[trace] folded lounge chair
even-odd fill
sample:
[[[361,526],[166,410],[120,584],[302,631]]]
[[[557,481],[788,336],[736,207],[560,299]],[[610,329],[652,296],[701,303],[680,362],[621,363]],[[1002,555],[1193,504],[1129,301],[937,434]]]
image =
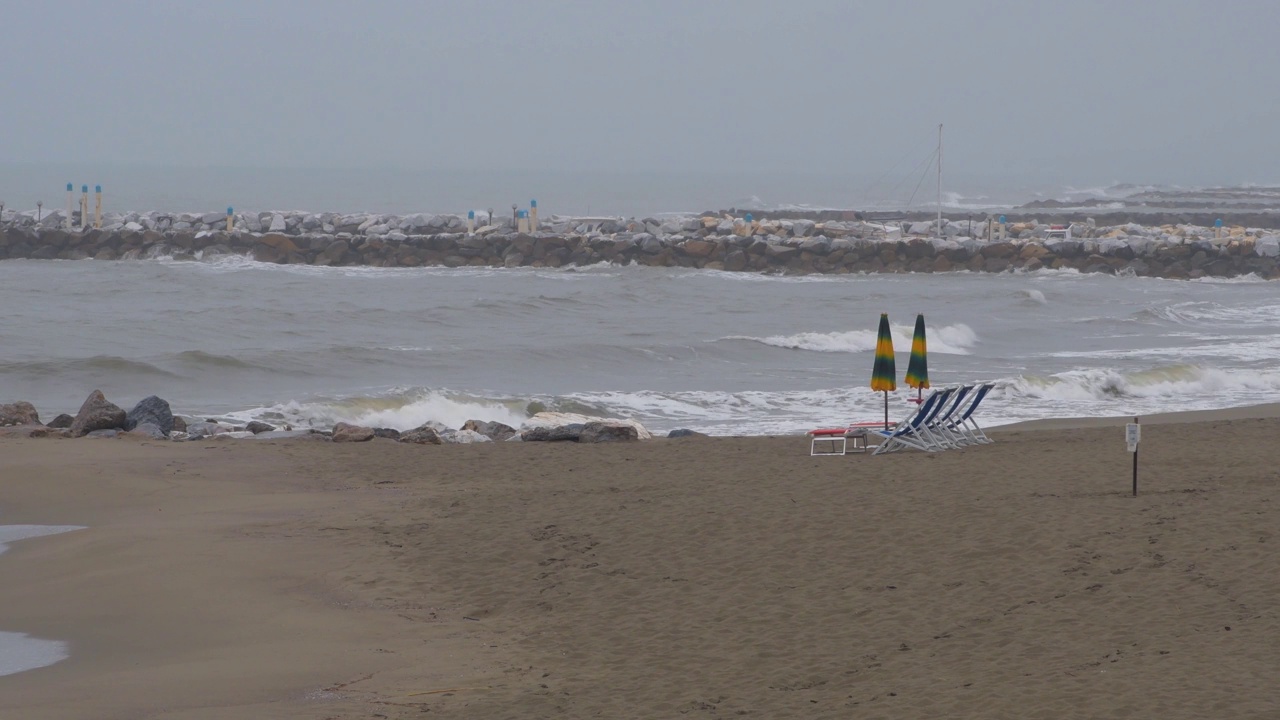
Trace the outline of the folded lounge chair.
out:
[[[881,436],[882,440],[875,448],[872,454],[880,454],[910,447],[928,452],[932,452],[947,448],[927,429],[927,423],[936,417],[941,408],[954,392],[954,388],[947,388],[933,393],[908,417],[888,430],[874,430],[874,434]]]
[[[950,403],[940,410],[936,417],[929,421],[927,426],[931,433],[940,440],[941,444],[954,448],[963,447],[971,442],[967,437],[951,428],[951,426],[975,385],[964,385],[956,388],[952,396]]]
[[[994,384],[989,383],[979,386],[975,391],[971,402],[960,414],[953,417],[946,423],[944,430],[952,435],[962,439],[965,444],[987,444],[993,442],[983,431],[976,421],[973,416],[984,398],[994,388]]]

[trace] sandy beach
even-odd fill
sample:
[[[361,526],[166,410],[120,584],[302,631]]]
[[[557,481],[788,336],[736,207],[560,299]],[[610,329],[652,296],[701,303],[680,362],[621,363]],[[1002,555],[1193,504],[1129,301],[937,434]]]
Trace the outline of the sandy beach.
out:
[[[1058,421],[995,431],[996,444],[937,454],[809,458],[806,437],[681,439],[607,445],[515,443],[421,447],[383,441],[354,445],[306,441],[149,442],[134,439],[0,440],[0,508],[5,523],[85,525],[87,530],[17,542],[0,560],[0,629],[69,642],[71,658],[53,666],[0,678],[0,717],[75,719],[689,717],[852,718],[1276,717],[1280,709],[1280,573],[1274,407],[1164,418],[1143,430],[1141,497],[1130,497],[1130,461],[1117,422]]]

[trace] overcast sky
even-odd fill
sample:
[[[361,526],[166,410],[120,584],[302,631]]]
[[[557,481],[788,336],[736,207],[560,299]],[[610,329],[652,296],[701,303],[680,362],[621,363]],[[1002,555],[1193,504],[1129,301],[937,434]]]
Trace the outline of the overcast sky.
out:
[[[946,125],[947,168],[980,175],[1147,182],[1227,182],[1280,180],[1280,101],[1276,75],[1280,70],[1280,2],[1236,0],[948,0],[939,2],[806,0],[365,0],[86,0],[7,0],[0,9],[1,160],[42,163],[84,162],[269,167],[655,170],[704,169],[878,173],[931,149],[939,122]]]

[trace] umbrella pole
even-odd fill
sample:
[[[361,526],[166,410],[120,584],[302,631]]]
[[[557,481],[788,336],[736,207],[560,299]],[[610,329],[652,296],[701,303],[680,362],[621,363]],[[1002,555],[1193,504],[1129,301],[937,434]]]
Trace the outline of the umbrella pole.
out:
[[[887,431],[889,430],[888,407],[888,391],[884,391],[884,421],[885,427],[883,428]]]

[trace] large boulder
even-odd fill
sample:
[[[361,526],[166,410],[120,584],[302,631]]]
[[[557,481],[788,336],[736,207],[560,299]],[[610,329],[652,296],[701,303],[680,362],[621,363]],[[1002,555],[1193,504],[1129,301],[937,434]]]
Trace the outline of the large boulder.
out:
[[[444,442],[439,431],[429,423],[400,434],[398,441],[403,443],[440,445]]]
[[[634,427],[638,440],[647,440],[652,438],[652,434],[637,421],[627,419],[596,417],[571,413],[550,412],[545,411],[536,413],[522,425],[521,434],[525,440],[529,440],[528,430],[540,428],[566,428],[566,432],[576,435],[581,433],[581,427],[575,430],[567,430],[568,426],[579,425],[584,426],[589,423],[602,422],[609,425],[624,425]]]
[[[267,432],[274,432],[277,428],[269,424],[257,420],[246,423],[245,430],[256,435]]]
[[[27,425],[41,424],[36,409],[31,403],[23,400],[12,404],[0,405],[0,426]]]
[[[353,425],[346,423],[337,423],[334,427],[332,433],[332,442],[364,442],[372,440],[376,434],[372,428]]]
[[[463,430],[467,430],[474,431],[483,435],[494,441],[504,441],[516,434],[517,431],[513,428],[502,423],[485,421],[469,420],[462,427]]]
[[[640,439],[636,426],[625,424],[616,424],[598,421],[584,424],[578,439],[579,443],[589,443],[627,441],[635,441]]]
[[[166,434],[174,430],[174,419],[169,404],[164,400],[156,396],[150,396],[140,401],[133,409],[128,412],[123,426],[126,431],[131,431],[143,424],[150,424],[159,428],[161,432]]]
[[[522,441],[533,442],[578,442],[585,424],[581,423],[569,423],[564,425],[550,426],[540,426],[528,428],[521,431],[520,436]]]
[[[126,414],[124,410],[108,401],[100,390],[94,390],[86,400],[77,414],[69,430],[69,436],[74,437],[82,437],[92,432],[100,430],[110,430],[123,428],[126,421]]]

